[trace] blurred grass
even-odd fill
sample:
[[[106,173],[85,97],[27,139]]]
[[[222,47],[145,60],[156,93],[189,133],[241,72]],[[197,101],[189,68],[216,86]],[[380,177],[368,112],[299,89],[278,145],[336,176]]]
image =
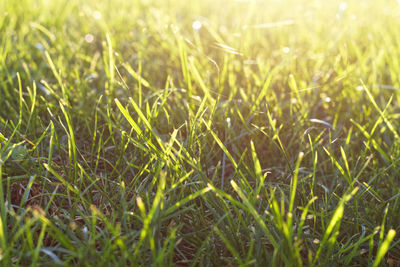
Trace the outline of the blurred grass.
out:
[[[69,0],[0,1],[0,196],[0,260],[3,265],[159,265],[322,266],[396,266],[400,260],[399,240],[396,235],[400,224],[399,146],[400,54],[398,29],[400,25],[400,4],[394,0],[336,1],[261,1],[205,0],[201,1],[155,0]]]

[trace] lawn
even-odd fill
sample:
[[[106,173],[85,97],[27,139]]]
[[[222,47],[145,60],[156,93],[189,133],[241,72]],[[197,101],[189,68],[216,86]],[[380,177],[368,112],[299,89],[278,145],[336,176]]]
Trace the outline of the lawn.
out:
[[[392,0],[335,1],[296,0],[20,0],[0,0],[0,266],[367,266],[398,266],[400,262],[400,82],[400,2]]]

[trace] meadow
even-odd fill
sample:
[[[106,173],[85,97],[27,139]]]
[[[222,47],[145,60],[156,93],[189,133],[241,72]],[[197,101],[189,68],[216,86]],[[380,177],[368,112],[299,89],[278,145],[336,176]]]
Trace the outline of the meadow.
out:
[[[0,266],[380,266],[399,266],[400,262],[400,107],[400,2],[393,0],[326,1],[308,0],[128,0],[0,0]]]

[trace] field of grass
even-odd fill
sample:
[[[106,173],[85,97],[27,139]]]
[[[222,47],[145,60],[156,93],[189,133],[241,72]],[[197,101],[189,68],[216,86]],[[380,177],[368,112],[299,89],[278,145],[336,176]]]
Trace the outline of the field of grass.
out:
[[[399,266],[400,260],[400,186],[400,2],[392,0],[307,1],[303,0],[192,0],[0,0],[0,266],[41,266]]]

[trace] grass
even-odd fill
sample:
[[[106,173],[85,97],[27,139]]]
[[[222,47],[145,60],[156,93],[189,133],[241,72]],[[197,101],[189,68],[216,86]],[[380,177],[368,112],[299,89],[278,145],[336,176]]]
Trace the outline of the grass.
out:
[[[396,234],[400,229],[400,138],[400,71],[399,26],[400,5],[395,1],[294,1],[244,1],[222,0],[183,1],[173,0],[88,1],[76,0],[0,1],[0,256],[1,265],[64,266],[124,266],[128,265],[177,266],[398,266],[400,259],[400,241]]]

